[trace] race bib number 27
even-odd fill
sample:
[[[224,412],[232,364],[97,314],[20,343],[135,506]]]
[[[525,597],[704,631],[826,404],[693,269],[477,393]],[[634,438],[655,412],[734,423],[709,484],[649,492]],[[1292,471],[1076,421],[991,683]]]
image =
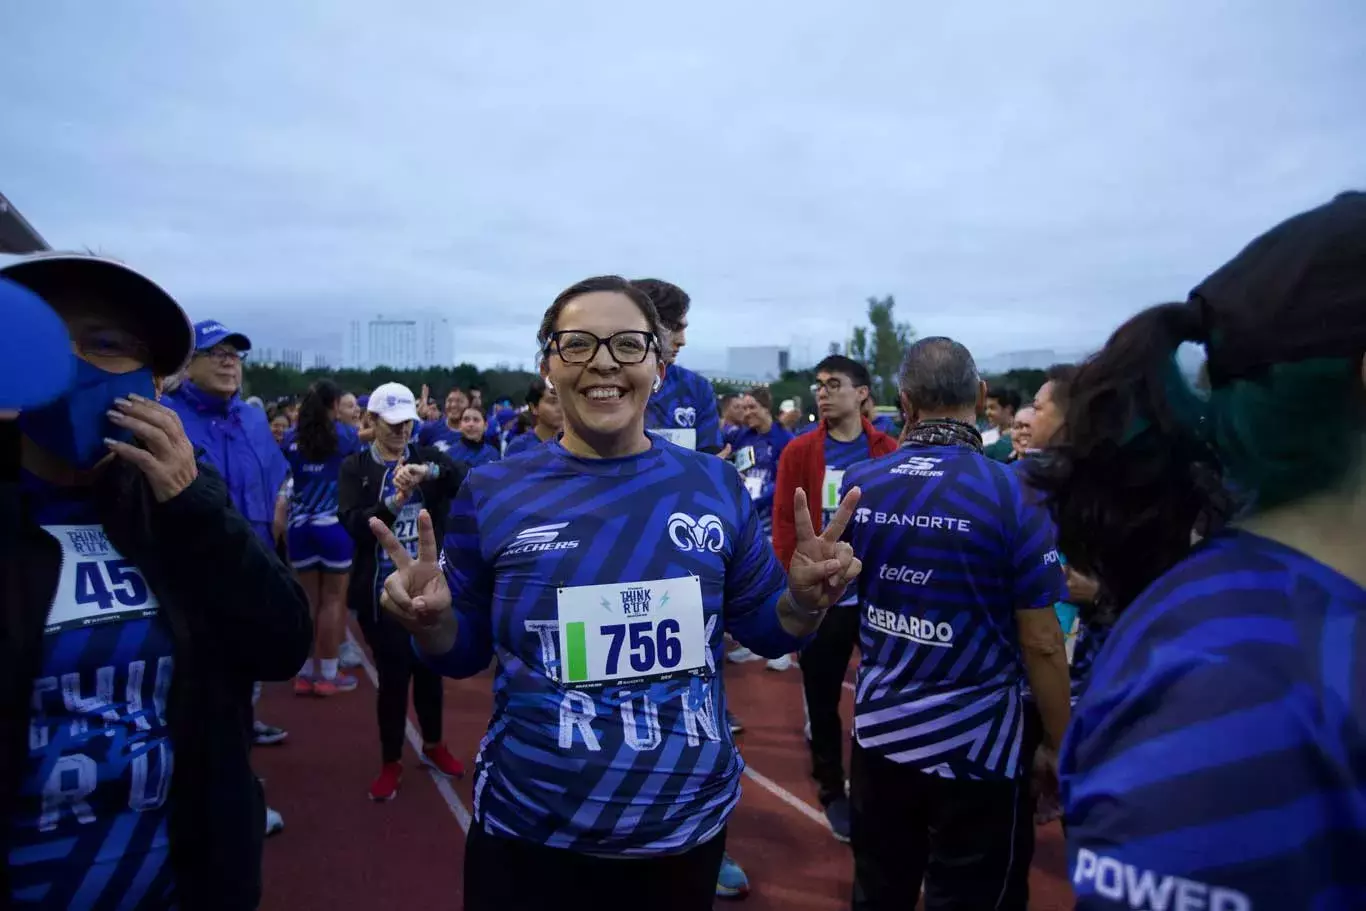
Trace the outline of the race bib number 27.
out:
[[[699,578],[693,577],[561,588],[557,594],[563,684],[582,687],[654,681],[697,672],[706,667],[706,641],[703,603]]]

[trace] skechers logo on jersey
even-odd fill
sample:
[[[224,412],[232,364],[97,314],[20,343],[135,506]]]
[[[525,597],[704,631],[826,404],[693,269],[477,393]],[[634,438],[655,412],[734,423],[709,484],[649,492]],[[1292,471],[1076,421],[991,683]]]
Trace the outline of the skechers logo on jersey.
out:
[[[721,520],[715,515],[707,514],[695,519],[686,513],[677,512],[670,515],[668,522],[668,532],[670,539],[676,548],[683,552],[700,551],[720,552],[724,546],[724,530]]]
[[[940,477],[945,473],[937,468],[942,460],[936,457],[915,456],[909,458],[890,469],[890,473],[900,475],[922,477]]]
[[[924,645],[935,647],[949,648],[953,646],[954,628],[947,622],[936,623],[917,617],[910,617],[869,605],[866,610],[867,623],[878,631]]]
[[[892,525],[910,527],[929,530],[944,530],[962,533],[971,533],[971,520],[956,517],[924,515],[910,515],[877,511],[866,508],[858,508],[855,512],[855,521],[861,524]]]
[[[1158,874],[1082,848],[1078,852],[1072,883],[1079,887],[1088,882],[1096,895],[1141,911],[1252,911],[1252,901],[1245,893],[1176,876]]]
[[[558,533],[568,526],[567,521],[524,529],[518,533],[505,552],[510,555],[534,552],[573,549],[579,546],[579,540],[558,540]]]
[[[928,584],[933,574],[933,570],[914,570],[906,566],[893,566],[884,564],[879,569],[878,578],[885,581],[903,583],[911,585],[924,585]]]

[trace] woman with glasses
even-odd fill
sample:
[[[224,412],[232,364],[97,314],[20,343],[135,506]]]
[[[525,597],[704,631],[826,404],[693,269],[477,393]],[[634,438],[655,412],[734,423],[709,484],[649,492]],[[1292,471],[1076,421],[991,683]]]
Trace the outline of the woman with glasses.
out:
[[[179,372],[195,348],[190,326],[178,304],[153,282],[115,262],[85,256],[45,255],[0,268],[0,275],[37,292],[61,317],[70,336],[71,388],[53,402],[23,411],[5,428],[6,464],[19,462],[17,544],[0,551],[0,836],[0,906],[29,908],[252,909],[258,906],[265,803],[248,761],[252,681],[288,679],[306,652],[311,635],[304,594],[250,523],[233,507],[227,486],[210,465],[200,464],[176,414],[158,402],[166,378]]]
[[[542,377],[557,391],[564,416],[563,436],[513,459],[473,468],[453,504],[440,565],[430,515],[419,514],[419,555],[414,559],[380,520],[370,525],[398,569],[386,581],[382,605],[413,633],[415,647],[428,664],[449,677],[472,677],[497,656],[494,713],[476,765],[475,817],[466,846],[465,901],[471,911],[563,905],[616,909],[710,909],[724,847],[726,822],[738,800],[742,764],[724,719],[725,693],[718,667],[724,633],[772,657],[799,649],[860,568],[839,536],[858,498],[852,491],[824,536],[802,523],[789,578],[777,564],[737,472],[721,460],[660,441],[645,432],[645,407],[662,374],[658,318],[648,297],[620,277],[583,280],[560,294],[546,312],[539,332]]]
[[[355,429],[337,419],[342,390],[330,380],[319,380],[310,387],[300,405],[298,426],[287,436],[284,447],[292,477],[287,553],[310,602],[317,634],[313,653],[304,663],[295,680],[296,695],[330,696],[357,688],[355,676],[339,672],[339,653],[345,630],[347,584],[353,560],[353,544],[338,516],[338,492],[341,463],[350,455],[364,449]]]

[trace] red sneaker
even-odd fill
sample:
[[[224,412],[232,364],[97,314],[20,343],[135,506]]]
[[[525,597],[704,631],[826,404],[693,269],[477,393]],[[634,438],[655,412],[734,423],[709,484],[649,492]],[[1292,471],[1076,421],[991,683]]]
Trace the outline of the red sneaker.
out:
[[[375,801],[388,801],[393,799],[396,795],[403,776],[403,766],[401,762],[390,762],[383,765],[381,771],[370,787],[368,796]]]
[[[423,764],[443,775],[453,778],[459,778],[463,776],[464,770],[462,763],[451,754],[443,743],[423,749]]]
[[[296,696],[310,696],[314,694],[314,685],[312,679],[304,676],[297,676],[294,681],[293,688]]]

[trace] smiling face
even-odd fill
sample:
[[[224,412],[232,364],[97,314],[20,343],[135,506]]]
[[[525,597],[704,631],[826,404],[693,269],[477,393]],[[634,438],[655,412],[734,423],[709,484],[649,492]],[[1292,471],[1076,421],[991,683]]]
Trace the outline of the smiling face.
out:
[[[462,411],[459,423],[459,428],[462,435],[466,440],[473,443],[482,442],[487,428],[486,421],[481,410],[477,406],[469,405]]]
[[[623,455],[649,446],[644,434],[644,413],[656,379],[662,379],[663,368],[652,342],[649,323],[639,307],[626,295],[612,291],[593,291],[574,298],[564,305],[553,327],[558,339],[544,360],[542,371],[557,393],[564,419],[566,446],[580,440],[585,446],[581,449],[601,455]],[[603,342],[593,353],[594,339],[609,339],[620,333],[632,333],[616,338],[611,346]],[[619,363],[639,357],[641,344],[648,346],[640,363]],[[592,356],[585,364],[572,362]]]

